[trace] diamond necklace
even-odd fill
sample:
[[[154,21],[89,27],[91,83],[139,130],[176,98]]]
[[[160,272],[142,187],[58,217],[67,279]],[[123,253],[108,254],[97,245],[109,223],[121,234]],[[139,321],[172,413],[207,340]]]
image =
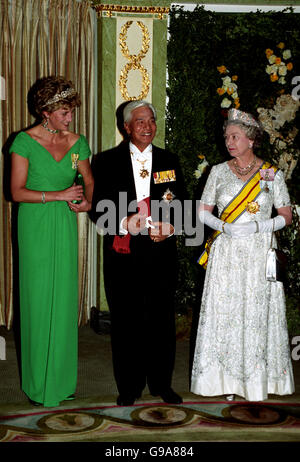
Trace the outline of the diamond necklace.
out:
[[[244,176],[248,174],[254,167],[256,163],[256,157],[254,154],[254,158],[253,160],[249,165],[245,167],[241,167],[237,165],[237,162],[234,158],[233,165],[236,171],[239,175]]]
[[[59,132],[59,130],[53,129],[48,128],[48,120],[45,121],[45,122],[41,124],[43,128],[47,129],[46,130],[52,134],[55,134]]]

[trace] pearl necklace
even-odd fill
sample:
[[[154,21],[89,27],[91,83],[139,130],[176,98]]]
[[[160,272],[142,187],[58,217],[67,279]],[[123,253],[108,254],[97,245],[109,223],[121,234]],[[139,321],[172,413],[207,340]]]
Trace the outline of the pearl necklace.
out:
[[[234,167],[236,171],[239,175],[244,176],[248,174],[254,167],[256,163],[256,156],[254,156],[254,158],[252,162],[247,166],[246,167],[242,167],[238,166],[236,159],[234,159],[233,164]]]

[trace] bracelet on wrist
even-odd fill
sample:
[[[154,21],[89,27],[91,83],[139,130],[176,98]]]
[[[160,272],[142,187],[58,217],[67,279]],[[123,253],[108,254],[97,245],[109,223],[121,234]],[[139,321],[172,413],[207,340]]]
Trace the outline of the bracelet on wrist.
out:
[[[46,203],[45,198],[45,193],[43,190],[42,195],[42,203],[45,204]]]

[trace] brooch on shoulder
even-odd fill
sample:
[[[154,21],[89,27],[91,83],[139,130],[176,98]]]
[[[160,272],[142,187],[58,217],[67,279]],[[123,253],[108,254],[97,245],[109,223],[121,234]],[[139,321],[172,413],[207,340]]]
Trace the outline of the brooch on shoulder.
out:
[[[275,177],[275,173],[273,169],[271,168],[267,169],[260,169],[260,186],[262,191],[269,192],[272,187],[273,182]]]

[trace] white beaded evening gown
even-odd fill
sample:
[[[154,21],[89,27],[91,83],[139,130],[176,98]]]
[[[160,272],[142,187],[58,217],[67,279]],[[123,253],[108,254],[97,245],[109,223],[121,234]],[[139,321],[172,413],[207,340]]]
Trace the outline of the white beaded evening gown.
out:
[[[250,401],[260,401],[268,398],[268,393],[282,395],[294,393],[294,384],[285,312],[285,299],[282,282],[267,282],[265,275],[266,254],[270,247],[271,233],[256,233],[243,238],[232,238],[223,233],[217,237],[212,246],[207,265],[192,372],[191,391],[202,396],[212,396],[228,394],[236,394]],[[225,207],[245,184],[231,170],[226,162],[213,167],[206,184],[201,201],[208,205],[217,205],[219,216]],[[290,200],[282,172],[278,170],[268,192],[262,191],[255,201],[261,206],[257,214],[243,213],[236,222],[242,223],[251,220],[262,221],[271,217],[272,207],[278,208],[290,205]]]

